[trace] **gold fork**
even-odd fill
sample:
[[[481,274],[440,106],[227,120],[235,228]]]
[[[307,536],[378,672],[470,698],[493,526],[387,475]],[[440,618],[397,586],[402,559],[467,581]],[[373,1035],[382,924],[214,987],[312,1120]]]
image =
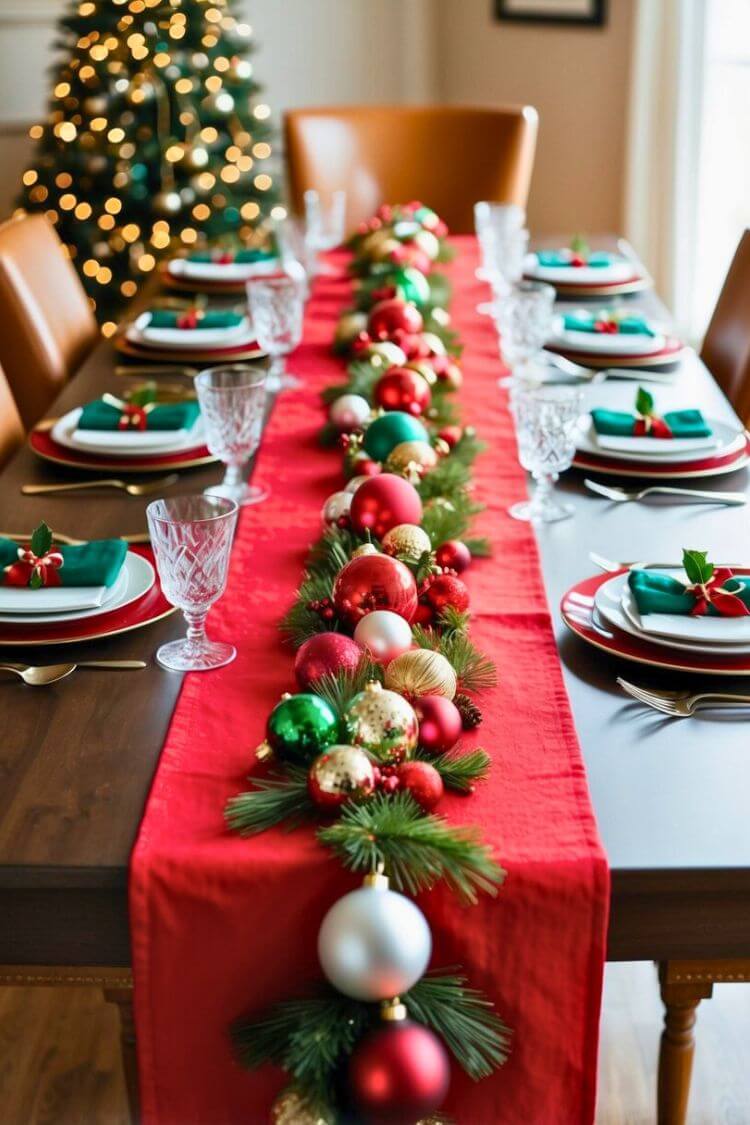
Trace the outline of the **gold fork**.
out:
[[[617,683],[632,698],[668,716],[681,718],[693,716],[696,710],[705,705],[720,708],[750,706],[750,697],[733,693],[717,692],[694,693],[642,688],[618,676]]]
[[[150,544],[150,537],[148,532],[128,534],[111,537],[121,539],[130,545],[145,544]],[[69,546],[82,545],[90,540],[72,537],[53,530],[53,538],[56,543]],[[13,540],[17,542],[27,542],[30,537],[29,532],[14,533],[2,531],[0,537]]]
[[[178,474],[174,473],[158,479],[142,483],[130,483],[114,478],[91,481],[50,484],[24,484],[21,488],[21,492],[25,495],[35,495],[71,491],[80,491],[95,488],[109,487],[125,491],[129,496],[142,497],[161,491],[177,482]]]

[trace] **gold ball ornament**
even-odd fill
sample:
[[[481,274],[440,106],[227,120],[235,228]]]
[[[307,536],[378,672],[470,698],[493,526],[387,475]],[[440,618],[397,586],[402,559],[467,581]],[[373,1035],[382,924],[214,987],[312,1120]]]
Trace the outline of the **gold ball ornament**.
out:
[[[432,366],[426,360],[414,360],[405,364],[406,368],[417,371],[426,381],[432,387],[437,381],[437,376]]]
[[[410,757],[416,747],[418,738],[418,719],[412,706],[405,698],[394,691],[386,690],[376,681],[371,681],[363,691],[354,696],[345,711],[343,721],[349,743],[374,755],[379,761],[387,763],[398,763]]]
[[[426,552],[431,551],[431,541],[429,536],[420,526],[409,524],[400,524],[390,529],[382,539],[382,546],[385,553],[396,557],[417,560]]]
[[[370,255],[374,261],[386,261],[394,251],[398,251],[400,244],[398,240],[391,237],[387,237],[377,244],[377,245]]]
[[[402,654],[389,663],[385,672],[385,684],[387,689],[410,698],[427,695],[437,695],[453,700],[457,689],[457,679],[455,671],[447,658],[440,653],[429,649],[415,649]]]
[[[272,1125],[330,1125],[329,1119],[319,1115],[299,1093],[292,1088],[281,1093],[274,1102],[271,1111],[271,1117]]]
[[[315,804],[322,809],[336,810],[349,800],[360,801],[371,795],[375,788],[375,775],[373,765],[368,755],[360,748],[344,745],[335,745],[330,747],[311,764],[308,777],[308,789]]]
[[[355,339],[359,333],[365,331],[367,326],[367,313],[356,311],[351,311],[342,315],[338,322],[335,332],[334,343],[339,346],[345,346]]]
[[[389,241],[393,241],[390,229],[378,229],[366,235],[360,245],[359,253],[361,257],[374,257],[382,243]]]
[[[367,556],[375,555],[379,553],[376,547],[371,543],[365,543],[354,549],[351,554],[351,558],[357,558]]]
[[[438,463],[438,455],[434,448],[428,443],[420,440],[411,440],[400,443],[394,447],[388,456],[386,463],[386,470],[403,476],[412,481],[419,479]]]
[[[174,191],[161,191],[154,196],[152,200],[152,207],[155,212],[165,215],[175,215],[182,209],[182,201],[178,192]]]

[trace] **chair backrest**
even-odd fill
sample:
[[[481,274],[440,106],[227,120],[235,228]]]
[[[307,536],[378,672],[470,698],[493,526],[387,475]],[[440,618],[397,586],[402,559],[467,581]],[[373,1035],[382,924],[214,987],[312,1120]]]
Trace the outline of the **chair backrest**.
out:
[[[0,368],[0,468],[5,464],[16,450],[24,441],[25,433],[23,424],[4,372]]]
[[[455,234],[473,231],[473,202],[483,199],[526,206],[534,156],[538,117],[535,109],[520,106],[491,109],[445,106],[423,107],[356,107],[299,109],[287,113],[284,120],[287,165],[291,202],[295,211],[302,214],[304,190],[315,187],[323,196],[339,188],[347,191],[347,228],[352,230],[384,202],[401,203],[418,198],[436,210]]]
[[[730,401],[744,425],[750,424],[750,230],[746,230],[739,243],[720,293],[703,342],[701,357]]]
[[[42,416],[65,382],[80,365],[98,338],[97,324],[83,287],[51,223],[43,215],[27,215],[0,225],[0,359],[25,426],[29,428]]]

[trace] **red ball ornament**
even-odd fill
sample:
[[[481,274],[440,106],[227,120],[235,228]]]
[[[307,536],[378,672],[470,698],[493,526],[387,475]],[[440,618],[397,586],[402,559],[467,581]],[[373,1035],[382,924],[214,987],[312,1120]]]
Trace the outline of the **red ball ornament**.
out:
[[[412,484],[395,474],[381,473],[361,485],[354,494],[349,514],[352,526],[357,533],[364,534],[367,530],[380,539],[392,528],[400,524],[420,524],[422,517],[422,504],[418,493]]]
[[[333,590],[333,603],[338,614],[348,626],[353,628],[365,615],[375,610],[390,610],[410,622],[416,610],[418,599],[416,583],[413,574],[405,564],[390,556],[375,554],[355,558],[343,567],[336,579]],[[363,484],[354,498],[367,486]]]
[[[393,367],[379,379],[374,388],[375,402],[386,411],[402,411],[417,416],[423,414],[431,404],[431,393],[429,385],[421,374],[408,368]]]
[[[368,320],[368,332],[373,339],[380,340],[392,339],[394,333],[401,333],[414,334],[421,332],[423,325],[423,319],[417,307],[399,298],[391,298],[377,303],[370,312]]]
[[[463,728],[462,717],[456,705],[449,699],[443,696],[431,695],[417,697],[413,704],[419,723],[419,745],[425,750],[436,755],[450,750],[461,736]]]
[[[444,794],[444,784],[438,771],[430,763],[418,760],[403,762],[397,769],[397,775],[400,789],[407,791],[424,811],[429,812],[435,808]]]
[[[419,600],[430,606],[436,617],[446,608],[451,608],[459,612],[465,612],[469,606],[469,593],[467,587],[458,577],[448,574],[439,574],[429,580]]]
[[[439,1109],[449,1091],[450,1069],[446,1050],[439,1038],[428,1028],[408,1020],[398,1022],[386,1023],[365,1035],[355,1047],[350,1058],[348,1073],[349,1092],[355,1111],[367,1125],[412,1125],[421,1118]]]
[[[365,456],[355,458],[347,469],[349,477],[356,476],[369,476],[373,477],[379,475],[382,470],[380,463]]]
[[[439,546],[436,551],[436,561],[439,566],[461,573],[468,568],[471,562],[471,553],[464,543],[459,540],[449,540]]]
[[[302,691],[313,688],[316,681],[324,675],[356,670],[363,655],[363,649],[351,638],[343,634],[332,632],[322,632],[306,640],[297,652],[294,665],[295,676]]]
[[[449,448],[454,448],[462,438],[463,434],[463,430],[461,426],[455,425],[450,425],[442,428],[438,433],[438,437],[445,441]]]

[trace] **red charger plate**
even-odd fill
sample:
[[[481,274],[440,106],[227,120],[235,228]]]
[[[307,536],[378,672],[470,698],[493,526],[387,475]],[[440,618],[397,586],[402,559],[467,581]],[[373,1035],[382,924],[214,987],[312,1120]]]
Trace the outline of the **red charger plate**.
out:
[[[115,338],[115,348],[122,354],[131,358],[135,358],[142,362],[168,363],[174,365],[201,363],[207,366],[215,364],[219,361],[231,360],[233,361],[265,358],[265,354],[255,341],[229,347],[206,349],[172,349],[138,345],[128,340],[123,334]]]
[[[623,355],[622,353],[592,352],[581,351],[554,345],[546,346],[548,350],[589,368],[608,367],[641,367],[645,368],[670,365],[679,362],[686,348],[683,342],[670,336],[667,340],[664,348],[657,352]]]
[[[745,466],[750,458],[750,438],[746,435],[745,446],[732,453],[682,462],[673,462],[667,465],[662,463],[645,461],[641,462],[619,460],[585,452],[577,451],[572,464],[577,468],[606,475],[628,477],[655,479],[670,479],[706,477],[735,471]]]
[[[39,457],[57,464],[92,471],[111,471],[140,473],[189,468],[210,463],[217,460],[204,445],[168,454],[154,454],[128,458],[124,460],[91,454],[69,448],[55,441],[48,430],[31,430],[28,439],[31,448]]]
[[[0,645],[25,646],[36,646],[54,644],[64,644],[105,638],[146,626],[175,612],[175,607],[167,601],[162,592],[157,571],[154,584],[142,597],[128,605],[94,617],[68,621],[57,624],[51,623],[34,627],[0,623]],[[152,548],[148,546],[129,548],[133,552],[142,556],[154,566],[154,556]]]

